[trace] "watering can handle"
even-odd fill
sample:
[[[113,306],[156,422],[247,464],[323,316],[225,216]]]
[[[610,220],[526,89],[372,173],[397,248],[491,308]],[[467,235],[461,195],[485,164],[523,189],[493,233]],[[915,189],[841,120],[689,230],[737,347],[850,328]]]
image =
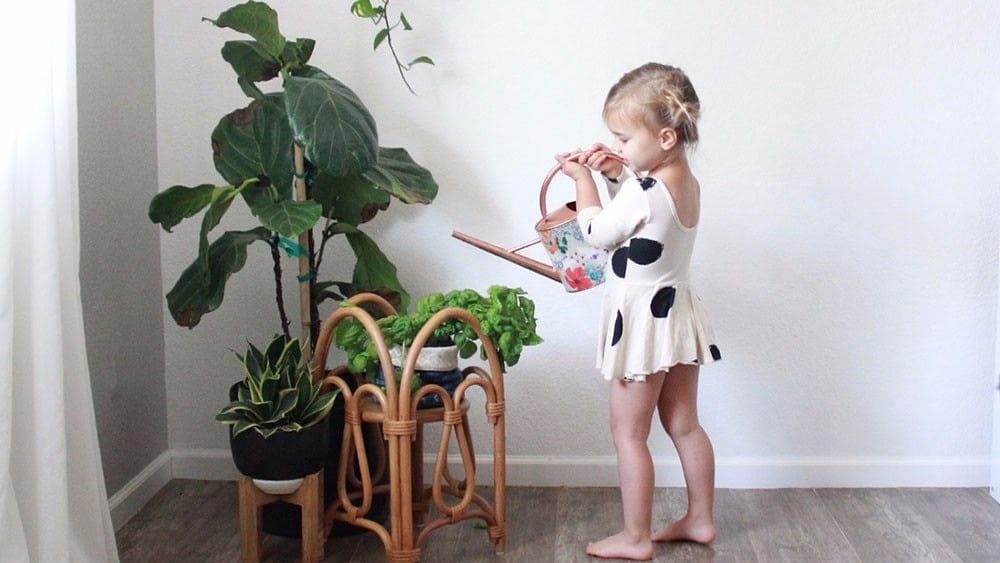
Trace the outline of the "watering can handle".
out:
[[[548,216],[546,201],[547,193],[550,182],[560,170],[561,166],[557,163],[547,174],[542,184],[539,199],[539,205],[542,219]],[[620,163],[625,165],[625,160],[621,157],[613,153],[607,153],[607,157]],[[568,155],[567,159],[574,159],[589,151],[582,151]]]

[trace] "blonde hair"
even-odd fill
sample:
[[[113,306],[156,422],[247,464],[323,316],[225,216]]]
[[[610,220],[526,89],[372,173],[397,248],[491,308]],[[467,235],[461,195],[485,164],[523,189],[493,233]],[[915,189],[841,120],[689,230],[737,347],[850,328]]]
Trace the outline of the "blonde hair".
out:
[[[699,99],[689,78],[681,69],[660,63],[648,63],[624,74],[608,93],[602,114],[606,122],[610,116],[615,115],[637,120],[656,132],[664,127],[675,130],[682,145],[692,145],[698,142],[697,122],[701,112]]]

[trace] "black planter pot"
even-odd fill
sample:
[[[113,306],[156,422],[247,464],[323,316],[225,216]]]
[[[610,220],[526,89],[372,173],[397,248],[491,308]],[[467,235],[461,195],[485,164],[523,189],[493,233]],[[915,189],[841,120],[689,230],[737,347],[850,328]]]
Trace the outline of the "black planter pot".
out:
[[[284,480],[300,478],[318,471],[323,467],[329,451],[329,425],[323,423],[295,432],[277,432],[266,438],[255,430],[245,431],[234,437],[230,432],[230,445],[235,465],[242,474],[256,479],[273,480]]]
[[[338,469],[345,423],[344,402],[338,398],[335,402],[328,417],[328,423],[312,427],[327,438],[320,444],[314,444],[315,449],[322,453],[317,465],[312,457],[310,465],[313,469],[295,477],[260,477],[244,472],[234,452],[234,461],[241,473],[260,479],[280,479],[295,478],[315,472],[321,467],[325,468],[324,489],[324,506],[329,507],[337,497],[337,486],[336,477]],[[301,538],[301,508],[297,505],[281,502],[275,502],[262,507],[263,531],[269,534],[292,538]],[[374,472],[375,457],[373,453],[378,449],[387,449],[376,424],[366,424],[364,435],[365,448],[369,452],[370,468]],[[389,503],[388,494],[376,494],[373,499],[371,508],[366,517],[377,522],[385,522],[389,512]],[[352,535],[362,533],[367,530],[337,521],[329,534],[335,537]],[[230,390],[231,400],[235,399],[238,382]],[[237,439],[248,433],[258,434],[254,431],[242,433]],[[386,476],[380,484],[387,482],[388,472]],[[252,453],[254,457],[268,457]],[[349,492],[355,492],[349,485]]]

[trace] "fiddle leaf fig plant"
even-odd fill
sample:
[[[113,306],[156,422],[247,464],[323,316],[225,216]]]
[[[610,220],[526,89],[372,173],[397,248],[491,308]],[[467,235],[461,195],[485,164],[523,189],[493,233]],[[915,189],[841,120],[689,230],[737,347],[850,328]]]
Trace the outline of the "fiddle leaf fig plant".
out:
[[[377,292],[399,307],[405,307],[410,299],[398,278],[395,266],[361,226],[389,207],[392,198],[407,204],[431,204],[439,188],[429,170],[415,162],[404,148],[379,146],[376,120],[351,88],[309,62],[317,42],[308,38],[287,39],[278,28],[278,13],[265,2],[249,1],[229,8],[207,22],[245,34],[247,38],[224,42],[220,53],[235,73],[236,82],[250,102],[220,118],[211,135],[212,162],[225,183],[210,182],[191,187],[176,184],[153,197],[149,207],[149,218],[169,233],[179,222],[202,215],[196,256],[165,297],[175,323],[190,328],[222,304],[228,279],[243,269],[251,246],[258,241],[269,247],[277,308],[284,335],[290,337],[282,290],[282,252],[307,263],[308,267],[300,265],[299,282],[308,284],[312,343],[317,329],[318,305],[326,299],[341,300],[363,291]],[[354,253],[351,280],[322,280],[320,268],[330,239],[343,235]],[[213,237],[213,232],[238,200],[248,208],[254,223]]]

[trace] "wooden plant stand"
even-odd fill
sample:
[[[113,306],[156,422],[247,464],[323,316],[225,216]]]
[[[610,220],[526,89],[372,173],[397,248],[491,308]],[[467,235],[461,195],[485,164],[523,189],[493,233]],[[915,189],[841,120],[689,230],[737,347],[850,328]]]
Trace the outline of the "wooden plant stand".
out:
[[[344,365],[328,370],[326,364],[335,327],[343,318],[352,317],[365,326],[378,348],[383,373],[393,373],[388,350],[373,317],[361,307],[341,307],[323,323],[313,359],[316,377],[340,389],[345,406],[345,429],[337,478],[338,497],[325,511],[324,534],[328,534],[337,520],[375,532],[384,544],[387,561],[391,563],[412,563],[420,560],[420,547],[429,534],[440,527],[468,520],[484,520],[488,538],[497,554],[504,552],[506,537],[505,461],[505,413],[503,375],[499,359],[491,342],[472,315],[461,308],[447,308],[434,315],[420,331],[409,350],[399,386],[393,377],[385,377],[385,391],[370,383],[363,383],[352,390],[344,378],[352,377]],[[487,352],[488,369],[469,367],[463,370],[464,379],[451,396],[438,385],[426,385],[414,394],[399,391],[411,389],[417,356],[436,327],[448,319],[460,319],[474,329]],[[469,403],[465,395],[470,387],[479,387],[485,395],[485,417],[493,430],[493,494],[490,500],[476,493],[476,463],[469,425]],[[425,424],[434,422],[443,423],[434,471],[428,484],[423,481],[423,433]],[[388,463],[383,459],[384,451],[366,452],[363,434],[364,423],[378,423],[388,447]],[[366,517],[371,507],[374,494],[389,493],[390,511],[388,528]],[[367,304],[376,308],[381,315],[394,314],[389,302],[374,294],[362,294],[350,299],[356,305]],[[461,456],[465,479],[455,479],[448,470],[447,458],[452,437]],[[417,410],[418,399],[429,393],[436,393],[442,398],[443,407]],[[369,454],[375,455],[376,476],[369,469]],[[388,484],[377,485],[384,469],[389,473]],[[354,484],[358,491],[348,494],[348,483]]]
[[[238,487],[242,559],[242,563],[257,563],[261,561],[262,549],[262,513],[264,505],[280,501],[300,506],[302,517],[301,529],[302,533],[302,563],[318,563],[323,559],[325,539],[327,534],[323,521],[323,469],[318,472],[308,475],[294,492],[281,495],[274,495],[263,492],[253,483],[253,479],[245,475],[240,475]]]

